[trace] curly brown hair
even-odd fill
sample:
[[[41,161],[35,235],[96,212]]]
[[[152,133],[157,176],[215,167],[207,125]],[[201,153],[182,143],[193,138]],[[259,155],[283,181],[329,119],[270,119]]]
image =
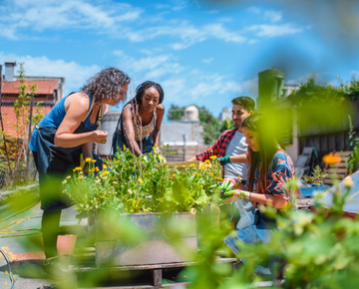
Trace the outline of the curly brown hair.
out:
[[[102,70],[94,76],[90,78],[87,83],[80,89],[92,95],[96,104],[98,104],[102,101],[108,99],[112,99],[116,101],[119,94],[121,94],[123,86],[130,83],[130,79],[125,73],[118,69],[113,67],[111,67]],[[126,99],[126,94],[124,99]]]

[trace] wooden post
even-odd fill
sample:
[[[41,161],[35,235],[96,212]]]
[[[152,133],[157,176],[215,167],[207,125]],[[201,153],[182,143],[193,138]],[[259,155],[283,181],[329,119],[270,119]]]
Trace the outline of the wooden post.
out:
[[[29,126],[28,127],[29,131],[28,135],[29,135],[28,139],[26,155],[26,181],[28,180],[29,174],[29,170],[30,160],[29,162],[30,156],[30,151],[29,146],[32,135],[32,119],[33,101],[33,93],[31,93],[30,110],[29,122]]]
[[[162,269],[155,269],[152,271],[153,283],[154,288],[161,288],[162,286]]]
[[[5,152],[7,160],[10,173],[11,178],[13,178],[13,176],[9,160],[9,158],[6,143],[6,139],[3,122],[1,110],[2,102],[1,103],[2,97],[1,99],[2,93],[1,89],[2,85],[2,65],[0,65],[0,118],[1,126],[3,134],[3,138],[4,142]]]

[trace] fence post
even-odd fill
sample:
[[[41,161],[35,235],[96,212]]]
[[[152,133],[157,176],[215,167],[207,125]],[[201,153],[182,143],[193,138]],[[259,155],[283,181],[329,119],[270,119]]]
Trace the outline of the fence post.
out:
[[[9,169],[11,178],[13,178],[13,176],[9,160],[9,158],[6,143],[6,138],[5,133],[2,116],[1,110],[2,104],[2,89],[1,91],[2,85],[2,65],[0,65],[0,119],[2,132],[4,143],[5,152]]]
[[[187,160],[186,159],[186,145],[187,137],[184,133],[183,136],[183,161]]]
[[[29,125],[29,132],[26,155],[26,181],[28,180],[29,174],[29,170],[30,160],[29,162],[30,155],[30,151],[29,146],[32,135],[32,118],[33,102],[33,98],[34,96],[32,92],[31,94],[30,108]],[[26,139],[26,136],[25,137]]]

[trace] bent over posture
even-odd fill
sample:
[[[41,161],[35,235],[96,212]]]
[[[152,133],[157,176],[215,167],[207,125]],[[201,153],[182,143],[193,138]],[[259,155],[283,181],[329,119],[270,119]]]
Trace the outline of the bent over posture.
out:
[[[54,279],[61,279],[64,273],[58,263],[57,244],[61,213],[62,209],[68,208],[72,205],[66,195],[62,193],[62,186],[61,182],[65,175],[75,167],[80,165],[80,157],[81,153],[87,158],[96,158],[96,166],[102,169],[101,161],[93,152],[93,142],[105,144],[107,140],[107,132],[96,130],[102,116],[102,106],[107,105],[114,105],[125,98],[130,80],[128,76],[116,68],[109,68],[103,70],[92,78],[88,82],[80,91],[71,93],[56,104],[53,108],[40,122],[33,133],[29,146],[32,151],[39,176],[41,207],[43,211],[42,224],[43,241],[46,258],[44,265],[45,273]]]

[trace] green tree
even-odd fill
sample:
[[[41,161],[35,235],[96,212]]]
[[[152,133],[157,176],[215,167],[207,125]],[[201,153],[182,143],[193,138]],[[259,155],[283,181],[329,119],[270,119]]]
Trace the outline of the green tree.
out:
[[[184,111],[185,107],[181,107],[173,104],[171,104],[171,108],[170,106],[167,116],[169,120],[181,120],[184,115]]]

